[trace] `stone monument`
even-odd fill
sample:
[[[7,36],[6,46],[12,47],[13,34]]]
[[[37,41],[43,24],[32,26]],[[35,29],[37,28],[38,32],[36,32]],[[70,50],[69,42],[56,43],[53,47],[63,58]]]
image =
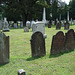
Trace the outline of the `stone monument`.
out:
[[[44,6],[43,11],[43,17],[42,22],[46,23],[46,11]]]
[[[6,18],[4,18],[3,27],[3,32],[5,32],[9,31],[8,25],[9,26],[8,22]]]

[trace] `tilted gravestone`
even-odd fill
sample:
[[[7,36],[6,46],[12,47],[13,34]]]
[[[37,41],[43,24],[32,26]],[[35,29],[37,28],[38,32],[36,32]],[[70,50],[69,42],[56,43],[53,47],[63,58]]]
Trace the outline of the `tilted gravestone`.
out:
[[[71,51],[75,49],[75,33],[73,29],[71,29],[64,35],[65,34],[61,31],[60,31],[55,35],[53,37],[51,48],[51,52],[49,53],[53,54],[57,54],[62,52]]]
[[[30,21],[27,21],[26,24],[26,28],[27,26],[30,30],[31,26]]]
[[[66,23],[64,25],[64,29],[67,30],[69,29],[69,24],[67,20]]]
[[[0,64],[4,64],[9,62],[9,36],[6,36],[4,33],[0,32]]]
[[[65,35],[65,49],[69,51],[70,50],[71,50],[75,49],[75,34],[73,29],[70,29]]]
[[[59,21],[56,25],[56,29],[61,29],[61,23]]]
[[[51,48],[51,52],[49,53],[53,54],[57,54],[63,51],[61,50],[64,50],[64,45],[65,41],[64,37],[65,39],[64,34],[62,31],[60,31],[55,35],[53,36]]]
[[[45,38],[44,38],[42,33],[38,31],[39,32],[35,32],[32,36],[30,42],[31,40],[31,45],[32,57],[38,56],[42,56],[46,55],[45,44]]]
[[[5,32],[9,31],[9,26],[8,22],[6,18],[4,18],[3,27],[3,32]]]
[[[53,21],[49,20],[48,27],[49,28],[51,28],[52,22]]]

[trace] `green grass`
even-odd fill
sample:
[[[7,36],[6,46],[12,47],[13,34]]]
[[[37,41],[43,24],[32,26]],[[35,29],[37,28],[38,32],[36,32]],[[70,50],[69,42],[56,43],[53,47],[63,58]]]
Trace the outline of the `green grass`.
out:
[[[67,53],[65,53],[61,55],[60,54],[55,56],[50,56],[50,51],[51,47],[52,37],[54,35],[59,31],[61,30],[57,30],[56,31],[55,26],[52,26],[52,28],[45,27],[45,32],[47,35],[47,37],[45,41],[46,51],[46,56],[38,58],[32,58],[31,55],[31,46],[30,41],[32,33],[32,29],[30,29],[30,32],[24,32],[23,29],[10,29],[10,32],[6,32],[4,33],[8,36],[9,34],[10,38],[10,61],[9,63],[4,65],[0,65],[0,75],[17,75],[17,71],[20,69],[24,69],[26,71],[26,75],[75,75],[75,50]],[[70,28],[70,29],[74,29],[75,31],[75,25],[71,25]],[[63,29],[65,28],[63,28],[62,26],[61,31],[65,32],[64,33],[68,31]]]

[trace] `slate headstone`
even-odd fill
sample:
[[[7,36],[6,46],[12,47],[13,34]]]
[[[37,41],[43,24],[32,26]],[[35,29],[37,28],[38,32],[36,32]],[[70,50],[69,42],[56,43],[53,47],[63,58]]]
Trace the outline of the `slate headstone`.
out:
[[[73,50],[75,47],[75,36],[74,31],[75,30],[71,29],[65,34],[65,49],[69,51],[69,50]]]
[[[45,44],[45,38],[44,38],[42,33],[38,31],[39,32],[36,32],[32,35],[31,40],[31,45],[32,57],[41,56],[42,56],[46,55]]]
[[[64,48],[65,38],[64,40],[65,36],[64,38],[64,33],[61,31],[60,31],[55,35],[53,36],[51,48],[51,52],[49,53],[53,54],[57,54],[63,52]]]

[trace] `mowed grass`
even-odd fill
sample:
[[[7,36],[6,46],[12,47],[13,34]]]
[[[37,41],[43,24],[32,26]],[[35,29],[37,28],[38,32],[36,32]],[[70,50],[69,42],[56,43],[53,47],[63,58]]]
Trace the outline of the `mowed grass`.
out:
[[[0,75],[18,75],[17,72],[20,69],[24,69],[26,71],[26,75],[75,75],[75,50],[67,53],[56,55],[50,56],[50,52],[52,40],[53,35],[54,35],[59,31],[60,31],[61,30],[57,30],[56,30],[55,26],[52,26],[52,28],[48,28],[46,25],[45,30],[46,35],[47,33],[47,38],[45,40],[46,52],[46,56],[38,58],[32,58],[31,53],[31,46],[30,41],[32,33],[32,29],[30,29],[30,32],[24,32],[23,29],[10,29],[10,32],[6,32],[4,33],[8,36],[10,36],[10,61],[9,63],[4,65],[0,65]],[[75,32],[75,25],[71,25],[70,28],[70,29],[74,29]],[[65,33],[69,30],[64,30],[63,26],[61,29],[62,32],[63,31]]]

